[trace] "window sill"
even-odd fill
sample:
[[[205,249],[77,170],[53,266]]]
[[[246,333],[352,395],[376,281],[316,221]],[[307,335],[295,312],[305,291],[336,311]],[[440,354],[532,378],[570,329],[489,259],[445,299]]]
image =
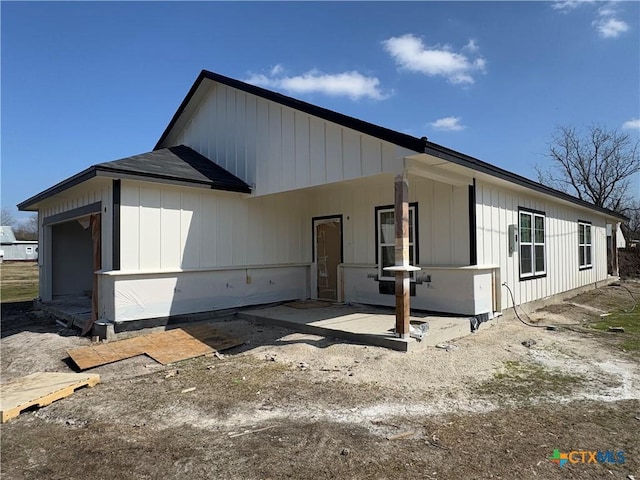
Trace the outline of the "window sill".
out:
[[[579,266],[579,270],[581,271],[585,270],[589,270],[593,269],[593,265],[587,265],[583,266]]]
[[[524,281],[533,280],[541,278],[545,278],[547,275],[547,273],[542,273],[544,274],[539,274],[527,276],[521,276],[519,277],[519,281]]]

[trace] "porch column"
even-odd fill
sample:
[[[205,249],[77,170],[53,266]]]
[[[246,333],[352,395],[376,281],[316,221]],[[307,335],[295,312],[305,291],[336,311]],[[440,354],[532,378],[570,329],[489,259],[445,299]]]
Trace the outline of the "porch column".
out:
[[[409,274],[421,268],[409,265],[409,218],[408,185],[407,171],[403,169],[403,172],[395,177],[395,182],[394,186],[395,194],[394,216],[395,236],[395,245],[394,254],[395,262],[394,266],[384,267],[385,271],[395,274],[395,309],[396,317],[395,334],[401,338],[408,338],[410,331],[410,281]]]
[[[410,287],[409,272],[407,268],[409,265],[409,215],[408,192],[408,179],[406,170],[403,170],[402,174],[396,176],[394,189],[395,191],[395,267],[405,267],[406,268],[397,269],[395,275],[396,334],[401,338],[407,338],[409,335],[410,317]]]

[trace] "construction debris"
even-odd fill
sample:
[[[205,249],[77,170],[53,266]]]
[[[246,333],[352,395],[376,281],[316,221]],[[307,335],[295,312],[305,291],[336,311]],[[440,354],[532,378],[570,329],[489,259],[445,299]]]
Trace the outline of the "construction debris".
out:
[[[190,387],[185,389],[184,388],[181,392],[181,393],[185,394],[183,393],[188,393],[196,390],[196,387]]]
[[[406,438],[414,435],[415,433],[415,431],[407,431],[400,433],[386,438],[389,440],[396,440]]]
[[[198,325],[164,331],[123,340],[73,349],[68,351],[69,355],[79,368],[83,370],[145,354],[164,365],[210,353],[220,359],[224,358],[218,351],[241,345],[243,342],[236,338],[222,333],[209,325]]]
[[[437,345],[436,343],[436,348],[443,349],[447,351],[447,352],[455,350],[459,348],[457,345],[448,343],[438,343]]]
[[[528,348],[529,348],[537,343],[536,341],[532,339],[529,339],[522,342],[520,343],[524,346]]]
[[[0,406],[2,423],[18,416],[23,411],[33,406],[44,407],[56,401],[71,395],[76,390],[85,386],[92,387],[101,381],[99,375],[49,372],[37,372],[4,384],[0,385]]]

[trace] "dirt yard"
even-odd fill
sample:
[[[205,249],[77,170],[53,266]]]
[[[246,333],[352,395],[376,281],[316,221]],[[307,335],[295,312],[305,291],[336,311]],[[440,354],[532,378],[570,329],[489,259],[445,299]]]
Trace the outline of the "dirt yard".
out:
[[[567,479],[640,478],[640,357],[634,343],[640,335],[640,306],[630,316],[623,312],[635,305],[631,295],[640,298],[640,283],[625,282],[622,287],[604,287],[522,318],[540,325],[557,324],[558,330],[530,327],[515,319],[502,319],[457,342],[451,351],[434,348],[407,354],[253,324],[231,318],[216,322],[216,328],[244,339],[244,345],[225,352],[222,358],[207,356],[164,367],[143,356],[89,370],[101,375],[102,383],[35,411],[26,412],[2,426],[2,479],[131,479],[182,478],[267,479],[286,478]],[[65,350],[90,343],[23,303],[2,305],[1,378],[3,382],[37,371],[71,371]],[[576,463],[561,467],[549,460],[555,449],[567,454],[571,451],[611,451],[620,463]],[[625,333],[609,333],[606,322],[626,324]]]

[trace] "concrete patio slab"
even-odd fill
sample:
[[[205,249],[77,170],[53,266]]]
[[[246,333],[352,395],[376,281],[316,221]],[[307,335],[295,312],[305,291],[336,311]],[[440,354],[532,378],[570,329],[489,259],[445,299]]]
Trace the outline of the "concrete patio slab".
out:
[[[242,311],[237,314],[238,318],[286,327],[296,331],[338,338],[360,343],[379,346],[405,352],[418,350],[463,337],[471,333],[470,321],[468,317],[450,317],[416,314],[411,316],[412,326],[427,322],[430,326],[424,338],[420,341],[413,338],[401,339],[394,335],[395,317],[393,310],[364,306],[332,304],[325,307],[300,309],[282,305]]]

